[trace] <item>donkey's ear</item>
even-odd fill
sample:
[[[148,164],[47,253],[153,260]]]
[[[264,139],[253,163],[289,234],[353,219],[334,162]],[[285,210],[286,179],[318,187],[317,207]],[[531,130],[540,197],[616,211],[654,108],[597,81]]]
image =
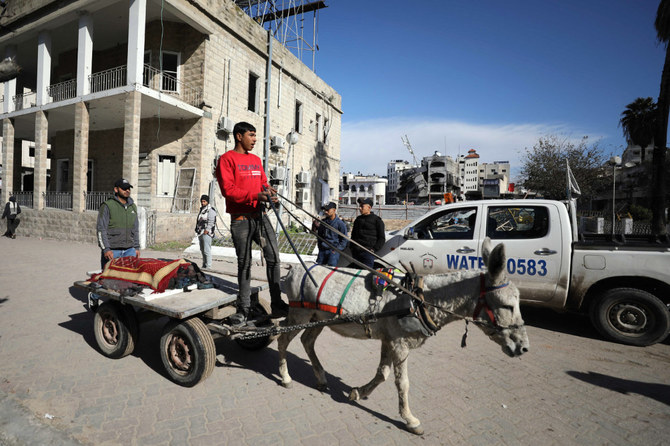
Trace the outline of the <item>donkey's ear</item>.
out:
[[[501,278],[505,271],[506,263],[506,257],[504,244],[501,243],[494,248],[490,255],[490,259],[487,264],[488,270],[490,274],[494,281]]]
[[[485,265],[488,264],[488,260],[491,252],[491,247],[492,243],[490,238],[486,236],[482,244],[482,257]]]

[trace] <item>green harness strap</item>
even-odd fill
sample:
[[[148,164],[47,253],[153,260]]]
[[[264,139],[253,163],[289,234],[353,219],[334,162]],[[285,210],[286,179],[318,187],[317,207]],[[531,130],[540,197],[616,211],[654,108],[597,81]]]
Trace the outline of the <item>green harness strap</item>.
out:
[[[358,270],[354,275],[354,276],[350,281],[344,290],[338,305],[337,308],[336,314],[340,316],[341,312],[342,305],[347,294],[354,281],[355,281],[358,276],[363,270]]]

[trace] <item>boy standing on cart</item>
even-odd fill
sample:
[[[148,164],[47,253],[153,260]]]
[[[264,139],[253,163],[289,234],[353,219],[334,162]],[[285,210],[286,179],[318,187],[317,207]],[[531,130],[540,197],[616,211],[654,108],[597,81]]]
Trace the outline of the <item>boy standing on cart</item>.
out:
[[[216,171],[217,179],[226,204],[226,210],[231,216],[231,233],[238,263],[238,276],[239,294],[236,313],[229,318],[234,325],[252,325],[249,321],[251,306],[250,295],[251,249],[253,240],[261,247],[266,265],[266,271],[270,289],[272,314],[275,318],[286,316],[289,306],[281,300],[280,281],[280,264],[278,244],[274,231],[264,211],[265,203],[273,204],[278,201],[275,190],[269,186],[260,158],[251,153],[256,142],[256,128],[247,122],[240,122],[235,125],[233,132],[235,147],[220,157]]]

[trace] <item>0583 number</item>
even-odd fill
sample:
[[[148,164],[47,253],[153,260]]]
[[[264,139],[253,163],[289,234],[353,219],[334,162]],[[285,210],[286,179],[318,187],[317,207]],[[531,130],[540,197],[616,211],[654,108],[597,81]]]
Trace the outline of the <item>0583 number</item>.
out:
[[[534,275],[545,276],[547,273],[546,264],[546,260],[520,259],[509,258],[507,261],[507,269],[509,274],[525,275],[536,276]]]

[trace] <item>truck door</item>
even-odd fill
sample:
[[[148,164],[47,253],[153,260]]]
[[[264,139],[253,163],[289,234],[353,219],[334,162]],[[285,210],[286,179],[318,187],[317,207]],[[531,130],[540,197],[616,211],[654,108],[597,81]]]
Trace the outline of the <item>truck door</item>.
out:
[[[505,244],[507,259],[507,270],[510,277],[519,289],[523,300],[545,302],[552,299],[560,280],[564,254],[561,243],[561,232],[559,216],[556,208],[545,204],[535,205],[529,201],[528,205],[488,205],[486,209],[485,234],[491,238],[494,246],[501,242]]]
[[[446,209],[428,215],[417,223],[412,229],[413,233],[399,244],[397,250],[398,259],[409,268],[411,262],[417,274],[436,274],[461,269],[475,269],[480,267],[479,254],[479,244],[476,238],[477,234],[476,227],[479,206],[465,205],[456,207],[450,206]]]

